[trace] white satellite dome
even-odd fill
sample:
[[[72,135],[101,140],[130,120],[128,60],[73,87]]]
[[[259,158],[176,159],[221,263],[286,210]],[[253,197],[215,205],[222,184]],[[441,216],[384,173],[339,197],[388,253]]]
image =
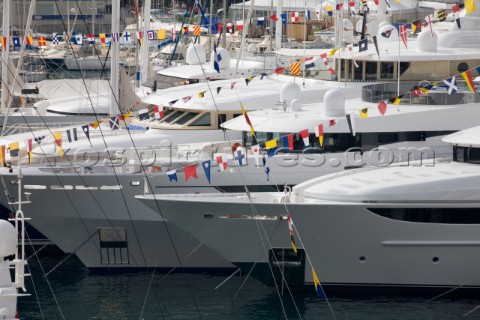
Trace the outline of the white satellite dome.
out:
[[[345,98],[344,94],[341,90],[337,89],[331,89],[325,93],[324,100],[324,112],[326,116],[331,117],[336,117],[345,116]]]
[[[198,44],[193,44],[188,47],[188,48],[186,52],[185,62],[190,65],[197,65],[206,63],[206,54],[205,50],[202,45]]]
[[[428,27],[427,29],[420,32],[417,38],[418,47],[417,47],[419,51],[426,52],[436,52],[437,50],[438,42],[438,38],[437,33],[433,30],[432,32]]]
[[[15,254],[17,247],[18,239],[16,231],[13,225],[7,221],[3,220],[0,220],[0,261],[3,261],[3,257],[6,257]]]
[[[377,39],[379,43],[386,42],[393,42],[398,41],[399,36],[398,31],[393,25],[389,24],[385,24],[379,28],[378,31],[377,35]]]
[[[290,103],[291,101],[295,99],[299,99],[301,94],[301,90],[299,86],[295,83],[291,82],[287,82],[282,86],[280,94],[280,101],[283,102]]]
[[[218,61],[220,69],[222,70],[230,67],[230,52],[227,50],[223,48],[216,48],[217,55],[220,55],[221,57],[220,61]],[[215,52],[213,51],[212,51],[210,59],[210,62],[213,70],[214,60],[214,56]]]

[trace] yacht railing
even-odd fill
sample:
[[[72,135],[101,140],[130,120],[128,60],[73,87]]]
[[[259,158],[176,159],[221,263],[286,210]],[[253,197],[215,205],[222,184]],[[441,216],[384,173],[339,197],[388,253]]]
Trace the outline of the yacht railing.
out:
[[[419,82],[400,82],[400,95],[404,94],[399,104],[428,105],[453,105],[475,103],[480,102],[480,93],[471,93],[464,81],[457,81],[458,92],[454,94],[448,94],[447,90],[443,82],[439,81],[427,94],[417,95],[411,93],[411,91],[432,83],[425,81]],[[398,94],[397,83],[385,83],[366,85],[362,87],[362,100],[368,102],[377,103],[397,97]]]
[[[9,135],[41,130],[46,130],[55,131],[61,128],[79,126],[79,122],[55,122],[51,123],[18,123],[9,125],[5,131],[5,136]],[[124,134],[125,130],[103,130],[102,132],[99,130],[89,130],[90,137],[93,137],[102,135],[115,135]],[[132,130],[131,133],[135,133],[135,130]]]

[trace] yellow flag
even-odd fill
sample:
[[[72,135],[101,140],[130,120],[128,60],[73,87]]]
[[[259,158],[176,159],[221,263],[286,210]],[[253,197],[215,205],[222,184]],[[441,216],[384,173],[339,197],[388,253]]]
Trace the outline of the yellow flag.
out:
[[[466,11],[467,14],[472,13],[476,11],[475,2],[475,0],[466,0],[464,3]]]
[[[19,146],[20,148],[19,142],[9,143],[10,155],[11,157],[15,157],[18,156],[19,150]]]
[[[266,141],[265,144],[266,149],[272,149],[276,147],[277,147],[277,143],[276,139],[272,139],[274,140]]]
[[[332,57],[339,49],[338,48],[334,48],[334,49],[330,51],[329,56]]]
[[[199,98],[204,98],[204,96],[207,91],[201,91],[203,92],[199,92],[198,95]]]
[[[6,165],[6,153],[5,155],[6,146],[4,145],[2,146],[0,146],[0,165],[3,167],[7,166]]]
[[[166,30],[164,29],[160,29],[162,30],[158,30],[157,34],[158,40],[164,40],[166,37]]]

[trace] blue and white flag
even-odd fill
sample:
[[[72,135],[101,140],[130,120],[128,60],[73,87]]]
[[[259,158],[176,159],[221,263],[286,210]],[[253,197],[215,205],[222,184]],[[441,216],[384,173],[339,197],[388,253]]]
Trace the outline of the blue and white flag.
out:
[[[89,131],[89,125],[87,124],[88,125],[83,125],[82,128],[83,132],[84,132],[88,140],[90,140]]]
[[[177,173],[176,175],[176,170],[171,170],[173,171],[168,171],[167,174],[168,177],[170,182],[174,182],[172,181],[178,182]]]
[[[54,45],[58,45],[59,44],[59,40],[56,33],[53,34],[52,42]]]
[[[287,23],[287,15],[286,13],[282,13],[281,16],[283,26],[284,25],[288,24]]]
[[[305,69],[307,69],[315,67],[315,63],[313,58],[314,57],[305,59]]]
[[[307,21],[311,19],[310,12],[310,10],[305,10],[305,17]]]
[[[12,39],[14,47],[21,47],[21,44],[20,37],[12,37]]]
[[[118,33],[112,33],[112,41],[114,42],[118,42],[119,40],[120,34]]]
[[[119,119],[118,116],[114,116],[116,117],[110,117],[109,119],[109,123],[110,127],[112,130],[116,130],[120,129]]]
[[[155,40],[155,34],[154,30],[148,30],[147,32],[147,36],[148,40],[152,41]]]
[[[210,175],[211,167],[211,161],[209,160],[207,160],[202,162],[202,166],[205,172],[205,175],[210,185],[211,181],[211,173]]]
[[[83,36],[80,32],[79,34],[76,34],[75,37],[75,41],[77,45],[82,45],[83,43]]]
[[[264,17],[259,17],[257,20],[257,25],[262,26],[264,25],[265,19]]]
[[[452,77],[444,80],[443,81],[446,87],[447,91],[447,92],[449,95],[454,94],[458,91],[457,82],[456,84],[455,76]]]
[[[265,172],[267,180],[268,181],[269,181],[269,177],[270,169],[268,165],[267,164],[266,160],[265,155],[263,155],[263,159],[262,159],[264,167],[265,167]]]
[[[240,147],[236,149],[235,153],[235,157],[234,157],[239,166],[242,166],[247,164],[246,161],[246,153],[243,148]]]
[[[220,73],[220,70],[219,63],[218,63],[221,59],[221,55],[219,54],[217,54],[216,45],[215,43],[214,45],[214,69],[218,72],[216,73]]]
[[[123,36],[124,36],[124,39],[125,43],[130,43],[131,41],[131,36],[130,32],[125,32]]]

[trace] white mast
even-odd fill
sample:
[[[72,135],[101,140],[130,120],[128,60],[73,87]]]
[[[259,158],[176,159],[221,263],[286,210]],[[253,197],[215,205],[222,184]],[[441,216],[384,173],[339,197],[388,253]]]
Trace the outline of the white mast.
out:
[[[278,20],[276,21],[275,32],[275,48],[276,50],[280,50],[282,45],[282,33],[283,24],[281,16],[283,9],[283,0],[278,0],[277,7],[276,15]]]
[[[118,59],[119,53],[119,42],[112,39],[111,44],[111,74],[110,79],[112,88],[112,92],[110,102],[110,115],[113,116],[119,114],[119,107],[118,103],[119,99],[119,63]],[[120,0],[112,0],[112,33],[119,33],[120,17]]]
[[[141,67],[141,80],[140,85],[144,84],[148,79],[149,59],[149,50],[147,32],[150,28],[151,4],[151,0],[145,0],[144,5],[144,13],[143,17],[144,21],[143,27],[144,25],[143,34],[143,41],[141,49],[140,63]]]
[[[8,91],[9,87],[8,74],[9,68],[8,64],[9,60],[9,56],[10,28],[10,0],[4,0],[3,7],[3,13],[2,36],[7,38],[7,44],[6,48],[2,48],[2,84],[1,105],[1,109],[5,111],[8,106],[8,101],[10,97]]]

